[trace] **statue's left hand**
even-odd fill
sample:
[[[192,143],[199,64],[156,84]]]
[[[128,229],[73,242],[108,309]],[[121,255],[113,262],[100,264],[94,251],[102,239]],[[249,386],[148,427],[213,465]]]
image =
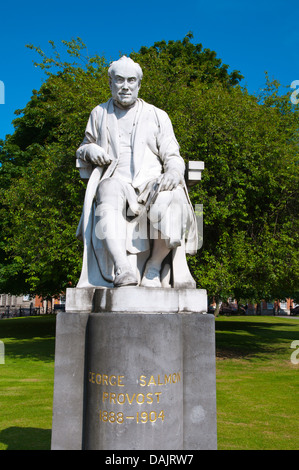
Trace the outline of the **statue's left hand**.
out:
[[[178,186],[181,181],[181,176],[178,172],[169,170],[163,174],[160,185],[160,191],[170,191],[174,189]]]

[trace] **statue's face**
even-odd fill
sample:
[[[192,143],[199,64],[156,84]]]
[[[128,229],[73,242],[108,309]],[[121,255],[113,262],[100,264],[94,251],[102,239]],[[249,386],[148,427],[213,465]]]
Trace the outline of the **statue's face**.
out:
[[[138,75],[135,68],[132,64],[123,64],[119,63],[112,75],[110,79],[110,87],[113,99],[123,107],[127,107],[133,105],[137,99],[140,86]]]

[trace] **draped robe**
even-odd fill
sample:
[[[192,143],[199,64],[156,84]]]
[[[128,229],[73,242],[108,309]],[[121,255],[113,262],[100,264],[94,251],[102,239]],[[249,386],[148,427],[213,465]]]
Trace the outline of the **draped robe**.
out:
[[[84,244],[83,261],[81,275],[77,287],[113,287],[113,264],[102,241],[97,238],[95,232],[95,197],[99,183],[106,178],[112,177],[119,159],[119,148],[118,125],[114,110],[113,100],[111,99],[105,103],[98,105],[91,113],[86,128],[84,140],[76,152],[77,158],[85,162],[91,173],[86,190],[83,209],[76,235]],[[187,207],[190,214],[188,228],[184,236],[185,251],[193,255],[197,249],[197,226],[194,212],[192,208],[184,180],[185,164],[179,152],[179,146],[174,134],[171,122],[167,113],[139,99],[137,101],[138,107],[132,137],[132,141],[134,172],[132,182],[136,198],[128,201],[133,213],[141,199],[144,204],[152,184],[163,173],[170,170],[175,171],[181,175],[181,182]],[[136,224],[128,222],[127,227],[127,252],[132,253],[140,253],[149,249],[149,240],[135,237]],[[86,153],[90,144],[95,144],[103,148],[111,158],[111,163],[107,166],[94,166],[87,162]]]

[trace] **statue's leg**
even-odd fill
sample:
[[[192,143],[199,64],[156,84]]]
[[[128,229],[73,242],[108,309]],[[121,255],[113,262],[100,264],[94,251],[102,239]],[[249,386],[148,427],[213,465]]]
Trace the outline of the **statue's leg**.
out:
[[[107,178],[100,183],[98,188],[96,200],[97,204],[96,215],[96,233],[103,241],[110,256],[114,262],[115,276],[114,285],[117,287],[124,285],[137,285],[138,281],[127,258],[126,249],[126,198],[122,183],[116,179],[111,178]]]
[[[173,200],[173,195],[171,191],[164,191],[159,194],[155,203],[151,207],[148,214],[151,226],[150,233],[150,237],[152,241],[152,250],[150,258],[147,262],[141,283],[142,286],[149,287],[161,287],[161,282],[160,278],[162,262],[169,253],[171,249],[169,236],[164,233],[162,235],[161,228],[163,224],[160,223],[164,220],[164,226],[165,224],[165,216]],[[169,233],[169,230],[165,231]]]
[[[186,200],[184,193],[183,188],[179,187],[172,191],[164,191],[159,194],[156,201],[151,207],[148,215],[151,223],[151,239],[153,239],[153,246],[151,255],[146,265],[141,285],[148,287],[161,287],[161,266],[163,261],[170,251],[172,251],[177,254],[176,259],[178,258],[178,253],[185,257],[184,242],[184,236],[188,220],[188,213],[185,206]],[[185,268],[185,265],[180,261],[180,265]],[[183,277],[185,274],[185,269],[184,270]]]
[[[165,239],[162,238],[161,232],[154,229],[152,231],[154,235],[153,245],[151,255],[149,259],[146,264],[146,266],[141,283],[141,286],[148,287],[161,287],[160,275],[162,262],[169,253],[170,249],[166,245]]]

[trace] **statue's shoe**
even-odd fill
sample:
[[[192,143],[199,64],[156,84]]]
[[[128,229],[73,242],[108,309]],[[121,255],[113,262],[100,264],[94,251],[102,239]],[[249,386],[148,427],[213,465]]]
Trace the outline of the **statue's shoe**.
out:
[[[127,267],[125,268],[118,268],[118,269],[115,275],[114,284],[115,287],[128,286],[133,285],[131,286],[138,285],[138,281],[131,267]]]
[[[156,268],[150,265],[146,266],[144,274],[140,285],[144,287],[161,287],[160,275],[160,271]]]

